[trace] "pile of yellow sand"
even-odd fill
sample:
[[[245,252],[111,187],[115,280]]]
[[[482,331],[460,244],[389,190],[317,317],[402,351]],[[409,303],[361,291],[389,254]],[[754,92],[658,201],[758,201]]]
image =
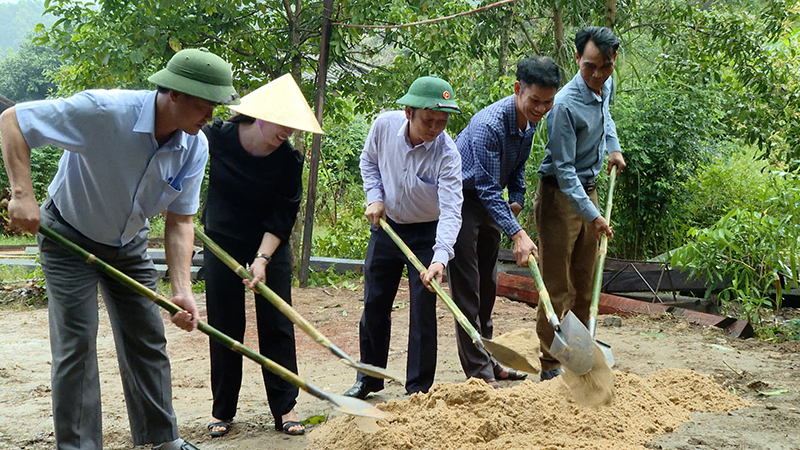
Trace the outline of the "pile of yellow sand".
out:
[[[486,450],[499,448],[512,449],[558,449],[639,450],[658,433],[670,432],[689,420],[689,411],[730,411],[746,406],[747,402],[729,393],[706,376],[687,370],[670,369],[658,372],[646,378],[615,371],[615,397],[611,405],[595,408],[583,407],[572,398],[565,383],[560,378],[539,384],[528,380],[511,388],[494,390],[482,381],[473,379],[460,384],[446,383],[434,386],[428,394],[416,394],[407,399],[390,401],[378,406],[392,415],[389,419],[377,420],[351,416],[336,418],[311,433],[315,448],[356,450],[399,449]]]

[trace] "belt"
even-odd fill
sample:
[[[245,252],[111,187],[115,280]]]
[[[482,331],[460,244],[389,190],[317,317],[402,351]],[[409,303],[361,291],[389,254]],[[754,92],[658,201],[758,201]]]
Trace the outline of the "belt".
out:
[[[546,176],[542,176],[541,181],[546,185],[558,187],[558,182],[556,177],[551,175]],[[590,182],[586,183],[582,183],[582,185],[587,195],[593,192],[596,188],[597,180],[595,179]]]

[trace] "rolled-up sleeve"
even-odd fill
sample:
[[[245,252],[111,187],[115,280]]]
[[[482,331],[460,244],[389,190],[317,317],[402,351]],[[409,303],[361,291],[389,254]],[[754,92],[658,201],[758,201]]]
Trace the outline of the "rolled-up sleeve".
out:
[[[360,159],[360,168],[367,204],[378,201],[384,202],[384,191],[381,179],[381,175],[378,163],[378,137],[379,131],[376,121],[370,129]]]
[[[450,260],[455,256],[453,248],[459,233],[462,221],[461,212],[463,201],[462,172],[460,155],[453,145],[452,152],[448,154],[442,164],[442,168],[437,182],[440,214],[437,229],[434,247],[434,254],[432,262],[440,262],[446,266]]]
[[[568,107],[558,102],[551,110],[547,116],[548,138],[547,149],[552,157],[560,190],[566,195],[570,203],[584,220],[591,222],[599,216],[599,212],[586,193],[577,174],[574,164],[577,150],[577,138],[575,121]]]

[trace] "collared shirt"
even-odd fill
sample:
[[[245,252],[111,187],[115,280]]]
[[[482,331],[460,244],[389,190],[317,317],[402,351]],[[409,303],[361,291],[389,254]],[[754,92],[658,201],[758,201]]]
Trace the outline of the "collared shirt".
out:
[[[461,225],[461,208],[463,201],[461,177],[461,160],[454,142],[447,133],[443,132],[433,141],[414,146],[410,141],[408,135],[409,124],[404,111],[391,111],[379,115],[371,126],[360,160],[362,178],[368,204],[378,201],[384,202],[387,216],[400,224],[438,221],[432,262],[440,262],[446,265],[454,256],[453,248]]]
[[[47,190],[64,219],[84,235],[97,242],[112,246],[122,246],[130,242],[147,223],[147,219],[167,209],[175,214],[190,215],[195,213],[199,205],[199,193],[208,154],[207,140],[202,133],[192,136],[178,129],[167,143],[159,147],[154,134],[155,126],[156,91],[90,90],[62,99],[36,101],[17,105],[16,114],[22,134],[31,149],[49,144],[68,150],[61,157],[56,175]]]
[[[613,81],[609,76],[602,88],[602,97],[592,92],[579,73],[562,88],[555,98],[553,107],[547,116],[548,138],[545,157],[538,171],[544,176],[553,176],[557,178],[560,190],[568,197],[570,203],[584,220],[591,222],[601,215],[587,195],[582,185],[593,182],[602,169],[607,152],[621,152],[614,121],[611,117],[609,105],[613,94]]]
[[[524,132],[518,128],[514,94],[496,102],[479,111],[470,121],[468,126],[456,137],[456,144],[462,158],[464,188],[475,190],[489,213],[495,221],[508,236],[512,236],[522,229],[510,209],[510,203],[515,202],[524,206],[526,184],[525,179],[525,165],[529,156],[536,125],[529,122]],[[503,190],[508,187],[508,202],[502,197]]]

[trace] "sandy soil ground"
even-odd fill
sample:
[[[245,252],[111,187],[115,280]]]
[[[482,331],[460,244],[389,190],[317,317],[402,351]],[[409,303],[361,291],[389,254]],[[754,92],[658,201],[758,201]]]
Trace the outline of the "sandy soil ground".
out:
[[[720,330],[699,328],[669,317],[623,319],[621,326],[601,326],[597,336],[612,346],[619,370],[645,376],[664,368],[690,369],[708,375],[742,397],[753,402],[753,407],[724,414],[692,414],[692,421],[672,433],[662,435],[647,444],[648,448],[677,450],[740,449],[800,450],[800,342],[776,344],[726,338]],[[211,439],[206,431],[211,405],[207,337],[199,332],[186,333],[168,323],[167,328],[173,373],[174,403],[182,436],[204,449],[312,449],[312,440],[307,436],[289,437],[273,430],[273,421],[267,406],[258,364],[245,360],[245,376],[238,413],[231,432],[223,438]],[[0,449],[52,449],[54,441],[49,387],[50,359],[46,309],[21,311],[5,307],[0,314]],[[343,350],[358,358],[357,334],[363,290],[351,284],[351,288],[294,289],[295,308]],[[98,339],[99,364],[101,371],[105,449],[132,449],[110,326],[103,308]],[[332,393],[343,393],[355,381],[355,373],[298,330],[299,374],[312,384]],[[439,351],[437,381],[464,381],[456,352],[453,319],[441,303],[438,310]],[[408,321],[408,291],[402,288],[395,305],[389,368],[404,374]],[[495,311],[495,334],[499,335],[517,329],[535,327],[534,310],[525,305],[499,298]],[[301,392],[296,410],[302,419],[322,414],[329,418],[341,415],[328,404]],[[368,401],[375,403],[406,396],[401,384],[393,382]],[[244,344],[257,349],[252,325]],[[789,391],[778,395],[764,396],[756,392]],[[204,295],[197,295],[198,305],[204,310]]]

